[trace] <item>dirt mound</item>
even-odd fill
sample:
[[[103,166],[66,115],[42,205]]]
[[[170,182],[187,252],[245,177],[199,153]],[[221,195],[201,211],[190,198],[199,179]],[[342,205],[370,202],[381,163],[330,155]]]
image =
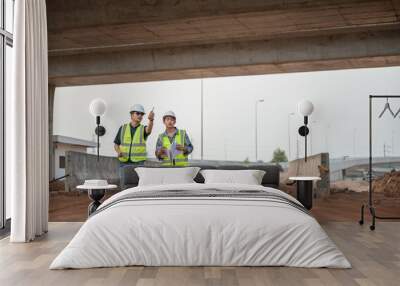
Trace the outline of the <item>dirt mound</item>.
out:
[[[382,177],[374,180],[372,184],[372,188],[374,192],[384,193],[385,196],[390,197],[400,197],[400,171],[393,171],[391,172],[386,174]]]
[[[338,181],[332,182],[330,186],[331,190],[331,193],[336,192],[345,192],[349,191],[358,192],[367,192],[369,188],[369,183],[366,181],[359,181],[345,180],[341,180],[343,181]]]

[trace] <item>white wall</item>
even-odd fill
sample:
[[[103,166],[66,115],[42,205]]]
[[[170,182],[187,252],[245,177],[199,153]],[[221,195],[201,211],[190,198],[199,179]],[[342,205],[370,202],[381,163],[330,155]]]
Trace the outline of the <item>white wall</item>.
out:
[[[310,119],[311,135],[309,148],[315,153],[329,151],[332,157],[349,156],[368,156],[368,94],[400,94],[400,67],[389,68],[366,69],[236,77],[204,79],[205,118],[204,153],[206,159],[244,160],[247,156],[251,160],[255,159],[254,126],[254,106],[257,99],[263,98],[266,102],[259,104],[259,159],[270,160],[274,149],[280,147],[288,151],[288,126],[290,130],[291,145],[290,152],[293,159],[296,154],[296,140],[299,140],[299,154],[303,156],[304,140],[297,135],[297,129],[302,123],[302,119],[297,113],[297,103],[302,99],[309,99],[315,104],[315,110]],[[200,158],[200,79],[189,80],[120,84],[93,86],[57,88],[55,100],[54,131],[57,134],[92,140],[95,121],[88,112],[88,105],[91,100],[98,97],[103,98],[108,104],[108,111],[102,121],[107,130],[106,136],[102,138],[102,154],[113,155],[113,141],[118,127],[129,120],[129,106],[135,103],[142,103],[148,111],[154,105],[156,114],[155,129],[149,140],[149,150],[152,157],[157,136],[163,129],[161,118],[163,112],[170,109],[174,110],[178,117],[178,127],[187,129],[195,146],[194,158]],[[375,105],[375,137],[374,154],[382,156],[384,142],[390,145],[394,142],[394,155],[400,155],[400,119],[386,117],[378,121],[377,115],[384,105],[382,101]],[[400,106],[400,100],[392,101],[392,106],[396,111]],[[290,127],[288,123],[289,113],[296,113],[290,117]]]

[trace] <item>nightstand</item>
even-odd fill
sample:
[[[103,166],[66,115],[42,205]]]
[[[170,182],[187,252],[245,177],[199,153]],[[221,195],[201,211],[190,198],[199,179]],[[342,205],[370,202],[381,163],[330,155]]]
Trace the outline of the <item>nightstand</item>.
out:
[[[290,180],[296,181],[297,187],[297,200],[303,204],[305,208],[309,210],[312,208],[313,200],[313,181],[317,181],[322,179],[319,177],[314,177],[300,176],[298,177],[289,177],[289,181]]]

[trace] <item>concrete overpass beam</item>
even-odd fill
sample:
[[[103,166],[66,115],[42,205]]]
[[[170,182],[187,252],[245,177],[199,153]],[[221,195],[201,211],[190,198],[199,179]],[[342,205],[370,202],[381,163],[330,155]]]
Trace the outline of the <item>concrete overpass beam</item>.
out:
[[[323,36],[292,38],[216,44],[165,48],[124,50],[102,53],[94,53],[53,56],[49,58],[49,81],[57,86],[153,80],[219,76],[224,76],[253,74],[353,68],[400,65],[400,28],[395,30],[368,32]]]

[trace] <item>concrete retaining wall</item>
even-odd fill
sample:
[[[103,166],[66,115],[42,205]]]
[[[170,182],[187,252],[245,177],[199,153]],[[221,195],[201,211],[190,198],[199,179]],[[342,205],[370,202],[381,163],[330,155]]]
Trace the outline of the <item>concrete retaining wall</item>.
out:
[[[304,161],[304,158],[296,160],[289,162],[288,173],[289,177],[294,176],[314,176],[321,177],[321,180],[316,182],[314,185],[314,197],[324,197],[329,196],[330,192],[330,185],[329,162],[329,153],[319,153],[321,154],[314,155],[307,158],[307,162]]]
[[[83,184],[86,179],[105,179],[110,183],[120,185],[119,170],[119,160],[115,157],[100,156],[100,160],[97,162],[97,155],[82,153],[71,151],[66,151],[66,165],[65,174],[69,175],[65,180],[65,191],[71,191],[75,190],[77,185]],[[191,160],[189,164],[198,165],[211,165],[215,166],[234,165],[250,167],[248,166],[257,166],[258,163],[251,163],[247,164],[239,161],[223,161]],[[154,159],[150,159],[145,162],[145,166],[151,167],[160,166],[160,162]],[[264,165],[267,163],[259,163],[260,165]]]
[[[97,156],[91,154],[68,151],[66,154],[66,166],[65,173],[69,175],[65,181],[65,190],[70,191],[75,190],[76,186],[82,184],[85,179],[106,179],[109,183],[114,184],[119,184],[119,179],[118,170],[119,164],[118,160],[114,157],[107,157],[101,156],[99,161],[97,161]]]

